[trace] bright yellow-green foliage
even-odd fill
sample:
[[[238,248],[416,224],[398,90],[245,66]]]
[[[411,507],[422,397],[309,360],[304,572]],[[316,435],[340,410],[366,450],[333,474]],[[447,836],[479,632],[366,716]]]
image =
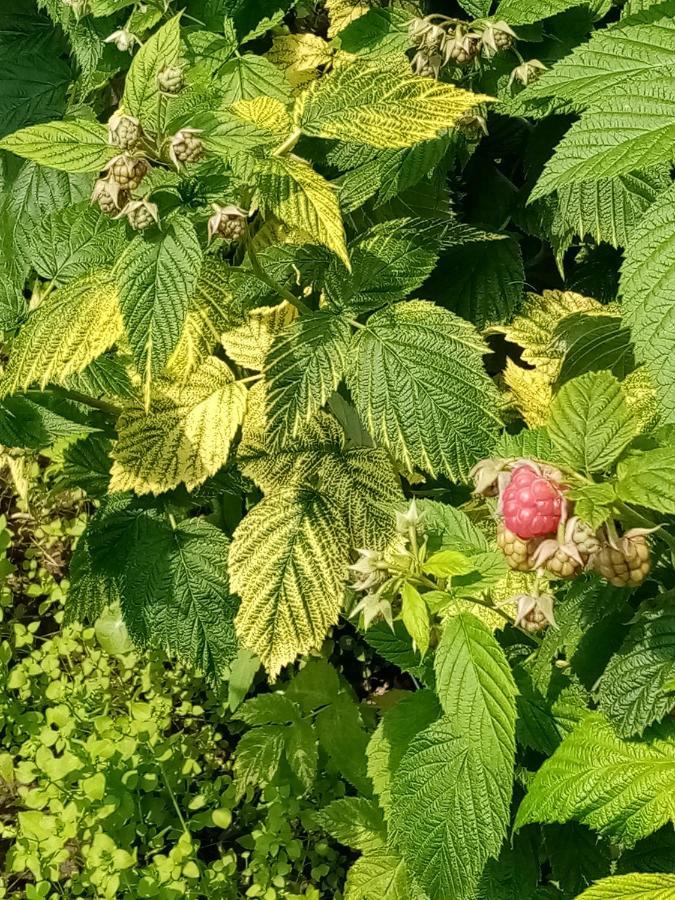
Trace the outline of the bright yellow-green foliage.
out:
[[[114,462],[110,489],[120,491],[133,490],[137,493],[160,493],[183,483],[191,490],[226,463],[232,439],[243,418],[246,404],[246,387],[234,381],[233,372],[222,362],[212,356],[193,373],[188,384],[180,384],[167,380],[160,380],[155,384],[148,412],[139,404],[132,404],[124,410],[118,423],[119,438],[113,453]]]
[[[61,382],[71,374],[80,372],[115,343],[122,336],[123,328],[115,285],[104,275],[94,275],[79,280],[59,289],[45,300],[29,317],[12,347],[12,351],[0,387],[0,392],[6,394],[26,389],[34,383],[44,387],[50,381]]]
[[[259,307],[250,312],[244,324],[221,334],[221,341],[229,357],[239,365],[251,370],[260,371],[265,367],[265,358],[269,351],[276,336],[297,317],[297,310],[288,301],[284,301],[275,307]]]
[[[297,125],[308,135],[366,144],[378,148],[404,148],[439,136],[441,132],[452,127],[476,105],[490,98],[429,79],[423,79],[384,68],[357,64],[342,67],[312,85],[301,97],[295,111]]]
[[[297,158],[279,158],[267,159],[260,167],[258,185],[264,207],[294,228],[304,232],[307,240],[324,245],[334,252],[349,266],[344,227],[335,188],[306,162]]]
[[[347,531],[331,502],[322,494],[307,488],[291,488],[266,497],[247,515],[235,533],[229,556],[231,586],[243,599],[235,624],[239,637],[263,662],[271,678],[275,678],[283,666],[293,661],[296,656],[319,648],[329,627],[337,622],[341,607],[347,573],[346,553],[348,545]]]

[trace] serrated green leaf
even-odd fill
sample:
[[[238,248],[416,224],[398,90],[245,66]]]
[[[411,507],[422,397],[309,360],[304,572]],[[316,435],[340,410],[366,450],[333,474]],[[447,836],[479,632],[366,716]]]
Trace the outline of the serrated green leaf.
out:
[[[93,275],[78,280],[60,289],[48,298],[31,314],[12,344],[10,356],[0,383],[0,393],[6,394],[29,388],[31,384],[38,383],[42,388],[50,381],[61,382],[71,374],[85,369],[89,363],[110,348],[122,336],[122,322],[119,309],[118,293],[113,283],[103,275]]]
[[[635,369],[635,363],[629,330],[622,326],[622,320],[616,316],[603,315],[593,316],[583,313],[576,313],[562,319],[556,328],[553,339],[556,347],[564,346],[564,354],[557,382],[558,386],[588,372],[606,370],[621,379]]]
[[[286,728],[285,735],[285,754],[293,774],[299,781],[304,791],[309,791],[313,784],[317,773],[318,757],[317,736],[310,720],[299,718]]]
[[[0,51],[0,137],[34,123],[47,121],[63,114],[66,104],[67,89],[73,78],[73,72],[69,63],[64,57],[65,44],[61,32],[46,29],[44,19],[29,17],[27,9],[22,11],[27,30],[22,35],[20,27],[15,29],[16,17],[8,27],[2,29],[2,45]],[[7,9],[6,13],[17,17],[18,10]]]
[[[367,752],[368,773],[385,814],[389,819],[391,808],[391,785],[392,779],[412,739],[439,718],[442,712],[437,699],[431,690],[420,690],[403,699],[392,709],[386,712],[369,741]]]
[[[472,614],[462,612],[447,620],[435,656],[436,690],[441,706],[458,733],[470,735],[472,740],[481,746],[485,755],[501,774],[501,780],[508,785],[510,781],[515,749],[516,695],[517,691],[508,663],[499,645],[488,628]]]
[[[637,358],[644,363],[656,389],[663,425],[675,421],[675,391],[673,387],[675,371],[671,361],[675,352],[675,320],[672,307],[672,298],[675,285],[675,255],[672,245],[672,235],[675,218],[674,206],[675,188],[671,188],[658,198],[645,215],[627,248],[621,278],[622,305],[626,322],[630,328]]]
[[[210,356],[191,377],[189,384],[184,385],[165,379],[156,379],[148,410],[138,401],[125,407],[118,422],[118,439],[113,455],[111,491],[133,490],[137,493],[162,493],[184,482],[190,491],[211,476],[227,461],[231,443],[244,415],[247,394],[245,386],[235,381],[231,370],[219,359]]]
[[[490,98],[462,90],[451,85],[382,67],[354,64],[339,68],[310,86],[302,95],[297,103],[294,115],[297,124],[307,136],[328,138],[368,145],[381,149],[406,147],[437,137],[446,129],[451,128],[473,107]]]
[[[202,672],[215,684],[224,678],[238,650],[233,622],[237,604],[230,591],[227,576],[228,541],[224,533],[203,519],[196,518],[183,521],[173,528],[166,517],[151,507],[133,505],[129,497],[118,497],[104,501],[101,508],[88,527],[86,544],[90,562],[89,572],[118,593],[129,634],[137,645],[161,647]]]
[[[452,718],[443,717],[413,738],[394,776],[391,793],[391,813],[389,824],[392,841],[399,848],[414,879],[432,900],[445,900],[449,897],[466,900],[474,895],[480,875],[488,858],[498,853],[506,832],[511,791],[510,781],[503,778],[503,761],[494,768],[496,762],[470,736],[459,736]]]
[[[180,337],[186,318],[189,302],[198,283],[202,261],[202,251],[194,227],[188,220],[175,219],[162,233],[150,237],[140,234],[128,244],[116,267],[116,276],[119,287],[121,312],[129,342],[138,371],[145,379],[146,391],[152,377],[158,374],[166,364]]]
[[[304,235],[308,243],[322,244],[332,251],[349,266],[343,223],[334,187],[320,175],[306,162],[297,158],[287,158],[275,157],[260,163],[258,171],[258,187],[265,210],[274,214],[284,222]]]
[[[235,718],[240,719],[250,726],[256,726],[272,724],[277,725],[286,725],[297,720],[301,714],[298,706],[284,694],[279,692],[256,695],[238,707]]]
[[[435,291],[454,312],[480,327],[500,321],[510,320],[520,304],[523,295],[524,273],[521,251],[517,241],[504,235],[471,230],[466,235],[466,239],[459,239],[456,245],[443,252],[439,265],[431,277],[429,291]]]
[[[635,451],[623,461],[619,463],[617,470],[618,480],[616,487],[617,496],[626,502],[649,507],[663,513],[675,512],[675,447],[667,446],[646,451]]]
[[[675,871],[675,830],[668,825],[646,838],[640,841],[632,848],[622,853],[617,863],[616,874],[627,874],[633,872],[666,872]]]
[[[427,686],[432,686],[434,682],[433,662],[430,656],[423,661],[418,650],[414,649],[411,637],[400,619],[396,619],[393,624],[393,629],[386,623],[381,621],[374,623],[363,632],[363,637],[382,658],[404,671],[408,672]]]
[[[495,14],[498,19],[508,22],[511,26],[528,25],[559,14],[576,6],[587,4],[588,0],[501,0]]]
[[[427,574],[431,574],[438,577],[448,577],[460,575],[466,575],[475,570],[475,563],[465,555],[457,551],[451,550],[441,550],[428,557],[422,566],[422,571]]]
[[[601,679],[599,694],[599,707],[614,725],[620,736],[625,737],[642,734],[647,727],[667,714],[675,704],[672,694],[667,693],[666,685],[675,675],[675,608],[671,604],[656,612],[645,613],[632,627],[620,650],[613,655]]]
[[[388,544],[393,534],[395,522],[395,508],[403,499],[400,483],[387,452],[376,448],[353,448],[330,453],[323,458],[318,474],[321,489],[332,501],[345,518],[351,546],[383,549]]]
[[[339,38],[340,51],[356,55],[362,59],[382,58],[405,53],[412,44],[408,28],[412,14],[397,8],[376,8],[370,9],[363,15],[348,24],[341,32]]]
[[[103,168],[117,153],[116,149],[107,143],[107,130],[97,122],[83,119],[58,121],[28,127],[9,136],[0,141],[0,148],[48,167],[73,173],[94,172]]]
[[[83,203],[52,213],[31,235],[31,257],[33,265],[41,276],[59,285],[107,266],[115,262],[124,245],[124,231],[120,225],[112,222],[96,208],[87,203]]]
[[[59,484],[68,487],[78,487],[85,491],[90,498],[104,496],[108,491],[110,476],[111,461],[110,457],[111,443],[106,436],[100,433],[93,433],[82,438],[69,445],[64,451]]]
[[[612,863],[609,843],[601,839],[587,827],[574,822],[570,822],[564,825],[549,825],[544,828],[545,845],[554,876],[567,896],[575,896],[595,881],[610,874]]]
[[[121,105],[125,112],[139,119],[146,130],[157,130],[161,123],[159,122],[160,94],[158,82],[158,76],[162,70],[177,64],[180,52],[180,16],[174,16],[148,38],[135,55],[126,78],[124,93]]]
[[[0,443],[6,447],[28,449],[41,449],[49,446],[58,438],[86,434],[97,430],[88,423],[83,408],[71,401],[55,398],[49,394],[37,395],[33,393],[30,398],[22,396],[7,397],[0,402]]]
[[[282,333],[297,317],[297,309],[286,300],[273,307],[259,307],[249,312],[244,323],[220,335],[220,340],[228,355],[236,364],[255,371],[262,371],[265,366],[265,359],[269,352],[276,337]]]
[[[238,795],[242,796],[249,786],[264,787],[273,779],[277,772],[283,754],[285,730],[282,726],[268,725],[253,729],[242,736],[237,746],[234,764],[234,775]]]
[[[272,678],[298,655],[319,647],[329,627],[336,622],[342,603],[348,563],[348,540],[345,527],[327,499],[313,490],[290,488],[266,497],[248,513],[235,532],[230,555],[231,584],[243,600],[237,619],[237,631],[242,643],[258,655]]]
[[[616,87],[609,94],[604,94],[601,108],[591,107],[570,129],[557,147],[530,196],[531,201],[545,196],[553,191],[570,184],[596,181],[646,169],[669,160],[671,156],[670,148],[675,136],[675,79],[665,77],[636,84],[630,82]]]
[[[317,819],[321,826],[339,842],[353,849],[366,852],[382,847],[386,842],[386,830],[381,810],[375,801],[360,797],[348,797],[333,801],[317,813]]]
[[[567,382],[557,393],[552,404],[548,429],[555,452],[560,460],[584,473],[606,471],[635,436],[636,424],[626,402],[619,382],[609,372],[592,372]]]
[[[587,715],[537,773],[518,811],[516,826],[520,827],[530,822],[565,822],[574,818],[618,842],[629,846],[675,818],[675,722],[668,722],[652,728],[642,741],[626,741],[619,738],[601,713],[596,712]]]
[[[272,442],[279,446],[297,435],[327,401],[344,376],[351,331],[349,323],[343,318],[326,311],[318,311],[309,316],[303,316],[292,323],[275,338],[265,360],[267,428]]]
[[[437,262],[440,242],[418,233],[415,220],[388,220],[374,227],[350,242],[348,248],[352,269],[351,274],[339,260],[332,260],[326,276],[325,288],[331,301],[341,309],[359,314],[401,299],[423,284]]]
[[[572,104],[577,110],[594,104],[604,108],[605,101],[622,85],[640,83],[671,74],[675,58],[675,28],[671,17],[662,13],[654,23],[631,25],[624,24],[596,31],[589,40],[561,59],[535,83],[528,87],[525,97],[532,100],[547,97],[554,97]]]
[[[321,746],[339,772],[363,795],[370,796],[372,792],[372,787],[366,771],[366,752],[369,736],[364,727],[360,711],[351,693],[343,690],[332,701],[326,708],[319,710],[316,719],[316,728]]]
[[[423,900],[424,896],[408,878],[405,863],[395,852],[387,848],[376,848],[360,857],[349,869],[345,886],[345,900],[407,900]]]
[[[483,370],[481,358],[485,348],[472,326],[445,310],[425,301],[410,301],[375,313],[353,339],[354,363],[347,375],[347,382],[360,415],[373,437],[387,447],[395,457],[410,469],[417,465],[433,474],[442,472],[456,478],[466,476],[474,461],[487,455],[496,437],[498,403],[494,386]]]
[[[615,247],[625,247],[636,225],[657,196],[671,184],[668,166],[662,166],[643,172],[630,172],[617,177],[586,183],[569,185],[558,190],[558,213],[564,224],[562,228],[556,226],[556,230],[566,231],[570,238],[574,235],[584,238],[589,235],[598,243],[605,242]]]
[[[406,582],[401,591],[402,606],[401,611],[401,619],[417,648],[423,656],[428,649],[430,637],[430,620],[429,611],[425,601],[422,596],[411,583]]]
[[[495,455],[506,458],[511,457],[519,458],[524,457],[543,461],[553,459],[553,447],[548,430],[544,427],[530,429],[524,429],[515,435],[504,433],[500,438],[495,447]]]
[[[238,101],[252,99],[260,96],[269,97],[288,104],[291,94],[290,84],[285,77],[283,71],[264,57],[247,54],[228,61],[220,70],[218,76],[220,88],[223,92],[223,104],[230,106]]]
[[[673,900],[675,896],[675,875],[655,874],[635,874],[609,877],[598,882],[579,895],[578,900]]]
[[[616,494],[614,486],[606,482],[601,483],[589,483],[573,489],[566,495],[575,501],[575,514],[594,529],[599,528],[609,517]]]

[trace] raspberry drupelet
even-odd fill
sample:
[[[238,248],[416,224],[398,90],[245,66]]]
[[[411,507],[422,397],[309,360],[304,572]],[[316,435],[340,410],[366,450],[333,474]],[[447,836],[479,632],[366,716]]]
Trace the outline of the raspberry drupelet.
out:
[[[559,486],[555,484],[528,465],[522,465],[514,469],[511,479],[502,496],[502,510],[506,527],[521,538],[526,539],[555,533],[560,522],[564,500]]]

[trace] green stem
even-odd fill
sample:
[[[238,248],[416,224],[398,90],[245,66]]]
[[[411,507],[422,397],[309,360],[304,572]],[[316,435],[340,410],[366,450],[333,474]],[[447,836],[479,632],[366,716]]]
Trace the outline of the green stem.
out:
[[[59,396],[107,413],[116,417],[121,414],[122,408],[116,405],[100,399],[92,397],[84,393],[59,386],[51,385],[50,391]]]
[[[266,284],[280,296],[289,302],[301,313],[310,313],[311,309],[298,298],[289,290],[277,282],[266,273],[261,266],[251,243],[249,243],[247,249],[252,268],[257,277]]]
[[[282,156],[291,151],[296,146],[302,135],[302,132],[300,128],[295,128],[287,138],[276,148],[271,152],[271,156],[277,157]]]

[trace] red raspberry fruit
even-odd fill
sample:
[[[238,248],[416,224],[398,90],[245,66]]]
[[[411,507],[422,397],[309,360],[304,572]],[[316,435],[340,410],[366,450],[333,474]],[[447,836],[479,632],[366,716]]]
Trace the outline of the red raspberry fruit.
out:
[[[520,537],[526,539],[554,533],[560,521],[563,499],[558,487],[529,466],[523,465],[514,469],[511,479],[502,496],[502,509],[506,527]]]

